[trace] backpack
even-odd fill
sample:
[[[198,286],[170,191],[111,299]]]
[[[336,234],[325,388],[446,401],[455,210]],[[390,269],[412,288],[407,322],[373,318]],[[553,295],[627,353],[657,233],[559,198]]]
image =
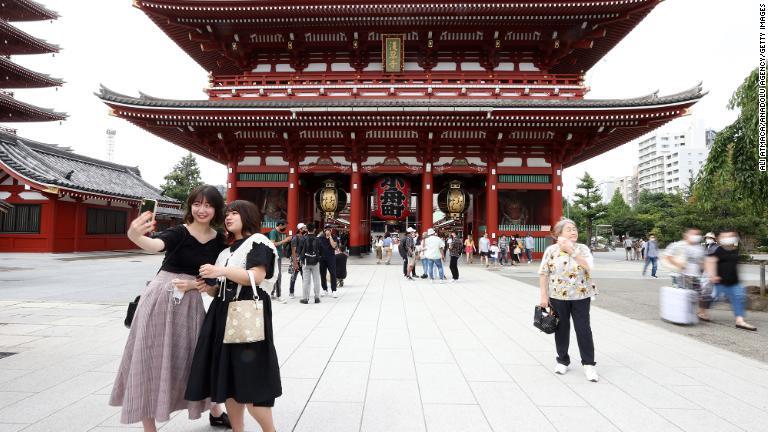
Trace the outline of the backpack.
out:
[[[309,265],[309,266],[318,264],[319,260],[318,245],[317,247],[318,240],[316,236],[312,235],[308,235],[303,240],[304,244],[304,248],[302,253],[302,257],[305,265]]]

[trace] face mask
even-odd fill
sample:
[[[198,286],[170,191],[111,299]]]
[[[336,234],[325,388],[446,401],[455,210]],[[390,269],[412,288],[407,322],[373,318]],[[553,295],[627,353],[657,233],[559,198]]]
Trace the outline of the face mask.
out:
[[[724,238],[721,240],[721,244],[727,246],[737,246],[738,244],[738,237],[726,237],[728,238]]]
[[[695,244],[700,243],[702,239],[702,236],[700,235],[690,235],[689,238],[690,243]]]
[[[714,240],[710,238],[707,238],[705,241],[705,243],[709,245],[710,244],[714,243]]]

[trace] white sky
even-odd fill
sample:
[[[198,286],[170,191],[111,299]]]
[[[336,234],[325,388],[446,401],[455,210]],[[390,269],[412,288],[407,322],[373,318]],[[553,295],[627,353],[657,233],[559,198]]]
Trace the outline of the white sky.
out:
[[[23,30],[61,46],[63,51],[58,55],[15,56],[14,61],[40,72],[64,79],[67,83],[59,89],[17,90],[16,97],[21,100],[69,113],[69,119],[61,123],[5,124],[19,130],[19,135],[44,142],[65,145],[84,155],[106,159],[106,128],[117,129],[114,162],[140,167],[144,178],[157,186],[186,151],[162,140],[123,120],[109,116],[107,107],[94,95],[101,83],[120,93],[137,95],[139,91],[162,98],[203,99],[202,89],[207,85],[207,72],[195,63],[128,0],[39,0],[62,15],[54,22],[16,23]],[[641,96],[658,89],[662,95],[684,90],[702,80],[709,95],[695,105],[691,117],[675,121],[672,125],[693,121],[719,130],[734,120],[736,114],[725,109],[729,97],[758,62],[758,0],[732,0],[726,3],[696,0],[667,0],[661,4],[625,39],[587,74],[587,84],[591,87],[590,98],[616,98]],[[631,143],[564,171],[565,194],[571,195],[578,179],[586,170],[599,179],[630,174],[637,157],[636,145]],[[205,183],[224,184],[227,170],[219,164],[198,156]]]

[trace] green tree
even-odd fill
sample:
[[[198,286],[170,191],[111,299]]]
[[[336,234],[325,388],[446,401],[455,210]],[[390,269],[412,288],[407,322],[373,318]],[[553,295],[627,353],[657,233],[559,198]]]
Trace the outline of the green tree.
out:
[[[757,214],[763,214],[768,208],[768,173],[758,171],[758,70],[754,69],[729,100],[728,108],[740,110],[737,120],[717,134],[701,174],[700,180],[697,184],[695,194],[703,207],[710,208],[718,205],[725,197],[718,193],[724,181],[733,185],[728,200],[743,200],[751,204]]]
[[[616,189],[611,199],[606,208],[603,222],[611,224],[617,219],[629,216],[632,212],[630,206],[625,202],[623,197],[618,189]]]
[[[578,208],[584,221],[585,232],[586,236],[586,244],[590,245],[591,243],[594,222],[604,216],[606,212],[606,205],[602,203],[602,197],[598,188],[593,178],[586,172],[577,186],[577,192],[575,193],[574,208]]]
[[[165,195],[179,200],[184,203],[192,190],[203,183],[200,177],[200,169],[195,158],[191,152],[185,156],[176,164],[171,172],[164,177],[165,182],[161,187]]]

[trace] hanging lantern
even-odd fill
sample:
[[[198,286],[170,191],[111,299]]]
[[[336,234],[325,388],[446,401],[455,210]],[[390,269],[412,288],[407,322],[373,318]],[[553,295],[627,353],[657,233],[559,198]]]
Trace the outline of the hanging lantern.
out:
[[[378,219],[389,221],[405,220],[410,215],[410,187],[408,181],[401,177],[386,176],[381,178],[375,183],[374,192],[376,207],[374,214]]]
[[[462,184],[459,180],[454,180],[449,182],[448,187],[442,190],[438,195],[438,206],[444,213],[455,220],[461,218],[464,213],[468,208],[470,203],[469,194],[462,188]]]
[[[318,208],[323,212],[325,219],[334,218],[335,214],[343,210],[347,203],[347,197],[346,192],[340,189],[336,181],[331,179],[323,181],[324,186],[316,192],[315,199]]]

